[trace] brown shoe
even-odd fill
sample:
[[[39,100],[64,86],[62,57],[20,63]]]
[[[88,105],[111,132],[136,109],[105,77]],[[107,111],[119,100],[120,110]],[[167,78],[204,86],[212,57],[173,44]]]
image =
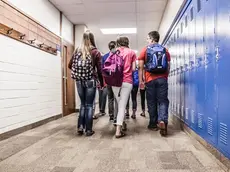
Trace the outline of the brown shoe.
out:
[[[167,136],[167,125],[164,121],[160,121],[158,125],[159,125],[160,131],[161,136]]]

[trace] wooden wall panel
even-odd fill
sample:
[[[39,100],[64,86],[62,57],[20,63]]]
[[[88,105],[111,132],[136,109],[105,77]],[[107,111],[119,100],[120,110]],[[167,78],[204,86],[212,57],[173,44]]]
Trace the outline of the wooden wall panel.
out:
[[[37,22],[27,16],[22,12],[12,6],[6,2],[0,1],[0,33],[27,44],[40,49],[47,52],[56,55],[57,51],[56,47],[61,45],[61,41],[60,37],[56,35],[47,29]],[[13,29],[11,34],[7,33],[7,31],[11,29],[12,27]],[[20,35],[25,35],[24,39],[20,39]],[[35,40],[32,44],[30,40]],[[41,45],[43,46],[38,46]]]

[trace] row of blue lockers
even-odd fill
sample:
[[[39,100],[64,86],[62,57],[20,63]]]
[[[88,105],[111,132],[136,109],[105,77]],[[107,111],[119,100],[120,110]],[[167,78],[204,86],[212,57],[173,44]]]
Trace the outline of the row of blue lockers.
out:
[[[169,89],[170,109],[171,113],[179,118],[204,139],[215,147],[226,156],[230,159],[230,0],[188,0],[179,14],[165,40],[164,44],[168,48],[172,58],[171,65],[171,70],[169,80]]]

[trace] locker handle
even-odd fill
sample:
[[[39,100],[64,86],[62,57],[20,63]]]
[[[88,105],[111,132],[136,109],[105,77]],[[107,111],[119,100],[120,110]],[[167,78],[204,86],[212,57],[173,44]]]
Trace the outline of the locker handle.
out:
[[[190,61],[189,64],[189,69],[193,69],[194,65],[194,61]]]
[[[201,57],[197,57],[196,60],[196,67],[200,67],[202,60],[202,58]]]
[[[188,64],[184,64],[184,71],[187,71],[188,69]]]
[[[219,61],[220,57],[220,50],[219,46],[216,46],[216,50],[215,48],[216,52],[216,61]]]

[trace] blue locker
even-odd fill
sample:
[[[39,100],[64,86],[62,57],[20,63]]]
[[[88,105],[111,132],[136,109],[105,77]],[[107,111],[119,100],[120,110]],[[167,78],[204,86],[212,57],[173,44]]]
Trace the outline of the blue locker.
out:
[[[180,86],[181,84],[180,91],[180,117],[183,122],[184,120],[184,113],[185,101],[184,97],[185,99],[185,94],[184,90],[185,86],[184,82],[185,76],[184,70],[185,58],[185,52],[184,48],[185,49],[184,30],[184,18],[183,16],[180,26],[180,30],[181,34],[180,41],[180,58],[181,56],[180,61]]]
[[[188,110],[189,116],[189,123],[191,127],[195,132],[197,128],[196,122],[197,124],[196,111],[196,83],[195,83],[197,78],[196,77],[195,59],[196,55],[196,44],[195,40],[196,24],[196,17],[195,12],[196,8],[196,2],[194,1],[192,1],[192,6],[190,6],[189,11],[189,26],[190,24],[189,33],[189,50],[190,48],[189,55],[189,82],[189,104],[190,106]]]
[[[188,23],[188,15],[187,16],[186,14],[184,22],[185,21],[184,27],[185,25],[184,32],[184,42],[185,46],[184,51],[185,56],[184,68],[184,109],[183,107],[184,113],[184,119],[185,123],[189,126],[189,95],[189,69],[188,71],[189,63],[189,41],[188,37],[189,31],[189,27],[190,25]],[[188,8],[186,13],[188,14],[188,10]]]
[[[217,87],[215,82],[216,80],[217,75],[216,70],[215,49],[215,26],[216,4],[216,0],[210,0],[205,2],[205,8],[204,6],[205,16],[205,60],[204,58],[205,66],[205,104],[204,109],[205,107],[204,113],[205,111],[204,125],[206,130],[205,133],[205,138],[214,146],[218,145],[217,144],[217,93],[216,89]]]
[[[201,0],[197,0],[196,17],[196,82],[195,80],[197,88],[196,91],[196,98],[197,118],[197,132],[203,137],[205,137],[205,130],[204,119],[205,114],[204,114],[205,94],[205,74],[204,55],[204,5],[205,1]]]
[[[230,90],[229,91],[230,86],[229,74],[230,72],[230,57],[229,59],[230,54],[229,50],[230,36],[229,27],[230,29],[230,23],[229,19],[230,15],[230,1],[228,0],[222,0],[217,2],[217,25],[216,23],[217,34],[216,58],[217,75],[218,75],[217,79],[218,97],[218,146],[221,151],[229,158],[230,158],[230,116],[229,114]]]

